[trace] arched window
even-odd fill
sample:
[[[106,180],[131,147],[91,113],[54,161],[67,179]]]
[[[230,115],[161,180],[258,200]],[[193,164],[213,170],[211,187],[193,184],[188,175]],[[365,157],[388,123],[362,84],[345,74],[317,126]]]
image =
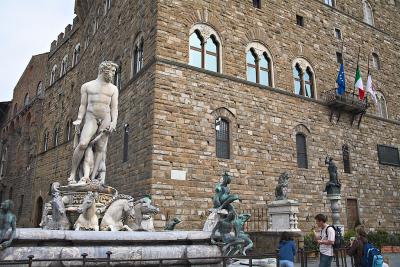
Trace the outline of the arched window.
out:
[[[68,55],[65,55],[62,60],[61,65],[60,77],[61,77],[66,74],[67,70],[67,63]]]
[[[85,49],[87,49],[89,45],[90,37],[89,30],[88,30],[85,36],[84,45]]]
[[[123,147],[123,162],[126,162],[128,160],[129,144],[129,124],[125,124],[124,127]]]
[[[24,98],[24,108],[28,107],[29,105],[29,94],[27,93]]]
[[[256,83],[257,81],[257,56],[252,48],[246,54],[247,75],[247,79],[248,81]]]
[[[379,56],[375,53],[372,53],[373,65],[375,69],[380,70],[381,67],[380,64]]]
[[[343,145],[342,148],[343,163],[344,167],[344,172],[347,173],[351,173],[350,162],[350,154],[349,149],[347,145]]]
[[[377,91],[376,98],[377,96],[377,103],[376,107],[377,115],[383,118],[388,118],[387,106],[386,101],[384,96],[381,92]]]
[[[73,127],[72,120],[68,120],[67,123],[65,131],[65,139],[67,142],[71,140],[72,138],[72,133],[73,135],[72,131]]]
[[[144,41],[142,35],[139,35],[134,45],[133,58],[132,67],[133,65],[133,75],[137,73],[142,69],[143,65],[143,45]]]
[[[218,65],[218,49],[218,43],[216,40],[215,36],[211,35],[211,38],[208,39],[205,45],[205,69],[216,72],[219,72]]]
[[[270,54],[266,47],[260,43],[256,42],[252,42],[247,46],[246,51],[247,80],[253,82],[268,86],[272,86],[272,63]]]
[[[36,93],[38,97],[39,96],[43,95],[43,84],[41,80],[38,84]]]
[[[107,9],[110,9],[111,8],[112,0],[106,0]]]
[[[296,139],[297,159],[297,164],[299,168],[303,168],[307,169],[308,167],[307,151],[306,138],[304,134],[300,133],[299,133],[297,134],[296,135]]]
[[[53,143],[54,147],[58,146],[59,142],[59,130],[57,126],[54,131],[53,139]]]
[[[200,68],[204,68],[211,71],[217,72],[221,72],[221,44],[220,39],[216,31],[207,25],[199,24],[191,29],[189,37],[189,65],[191,65]]]
[[[80,60],[80,43],[79,43],[75,46],[74,50],[73,55],[72,67],[73,66],[77,65]]]
[[[43,146],[43,150],[46,151],[48,150],[48,143],[49,135],[47,131],[44,132]]]
[[[52,85],[55,81],[56,77],[57,65],[54,65],[52,68],[50,76],[50,85]]]
[[[1,152],[0,165],[0,177],[5,176],[6,171],[7,155],[7,147],[5,146],[3,146],[3,148]]]
[[[335,6],[335,1],[333,0],[324,0],[325,4],[326,4],[333,7]]]
[[[228,159],[230,158],[230,139],[229,122],[223,118],[219,117],[216,121],[215,125],[216,133],[216,154],[217,158],[221,158]]]
[[[364,18],[364,22],[368,24],[373,26],[374,25],[374,21],[372,8],[370,4],[367,0],[363,0],[363,6]]]
[[[14,111],[13,112],[14,116],[17,115],[18,111],[18,103],[15,103],[14,107]]]
[[[300,95],[311,98],[315,98],[315,83],[314,74],[313,70],[311,66],[308,62],[301,58],[300,59],[296,59],[293,64],[293,72],[294,86],[294,90],[295,94]]]
[[[113,84],[119,89],[121,89],[121,72],[122,74],[121,62],[119,62],[119,63],[114,76],[114,80]]]
[[[13,199],[13,187],[10,187],[9,192],[9,194],[8,199],[11,200]]]

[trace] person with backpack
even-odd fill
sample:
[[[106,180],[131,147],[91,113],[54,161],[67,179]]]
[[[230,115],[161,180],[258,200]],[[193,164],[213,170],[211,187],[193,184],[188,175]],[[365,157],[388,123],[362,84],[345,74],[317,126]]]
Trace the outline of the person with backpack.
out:
[[[323,214],[316,214],[315,219],[316,223],[320,230],[316,235],[316,240],[319,245],[320,257],[319,267],[330,267],[333,257],[333,246],[335,242],[335,229],[331,226],[326,223],[327,221],[327,216]]]
[[[295,242],[291,239],[288,232],[283,232],[281,236],[281,239],[279,245],[279,251],[280,267],[294,267],[294,257],[296,253],[296,246]]]
[[[363,253],[364,249],[364,245],[367,244],[368,240],[367,239],[367,235],[363,227],[364,226],[358,225],[355,229],[357,236],[355,240],[351,240],[350,243],[350,247],[347,248],[347,253],[348,255],[353,257],[354,261],[354,267],[364,267],[362,264]]]

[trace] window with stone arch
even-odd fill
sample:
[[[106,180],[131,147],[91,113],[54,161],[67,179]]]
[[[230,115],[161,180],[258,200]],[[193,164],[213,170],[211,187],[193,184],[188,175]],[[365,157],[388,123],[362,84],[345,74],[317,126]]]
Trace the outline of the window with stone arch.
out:
[[[118,66],[115,73],[114,78],[113,84],[119,89],[121,89],[121,82],[122,66],[121,68],[122,63],[120,60],[118,63]]]
[[[372,53],[372,59],[373,67],[378,70],[380,70],[381,66],[380,64],[380,60],[378,54],[376,53]]]
[[[217,32],[211,27],[207,25],[203,24],[197,24],[189,31],[189,65],[208,70],[216,72],[222,72],[222,58],[221,60],[222,51],[221,40]]]
[[[36,92],[36,95],[39,96],[43,95],[43,85],[42,81],[39,81]]]
[[[230,137],[229,122],[226,118],[218,117],[216,121],[215,120],[216,141],[216,154],[217,158],[229,159],[230,157]]]
[[[342,147],[342,155],[343,159],[344,171],[346,173],[351,173],[350,156],[350,151],[348,145],[344,144]]]
[[[71,119],[67,121],[65,131],[65,139],[68,143],[71,139],[72,141],[73,133],[73,126],[72,121]]]
[[[24,98],[24,108],[27,108],[28,107],[30,102],[29,98],[29,94],[27,92]]]
[[[301,133],[297,133],[296,136],[296,142],[297,160],[297,164],[299,168],[303,168],[308,169],[307,147],[307,146],[305,134]]]
[[[44,131],[43,140],[43,150],[45,153],[48,149],[48,146],[49,134],[47,130]]]
[[[132,67],[132,76],[139,72],[143,67],[144,59],[143,55],[144,53],[144,38],[142,33],[141,33],[136,37],[133,48]]]
[[[2,151],[1,150],[0,165],[0,175],[1,177],[5,176],[6,171],[7,157],[7,146],[4,145]]]
[[[376,109],[377,115],[383,118],[386,118],[387,120],[388,116],[387,105],[386,100],[382,92],[378,91],[377,90],[376,96],[377,100]]]
[[[57,125],[54,130],[53,139],[53,146],[55,147],[59,145],[59,128]]]
[[[374,26],[374,23],[373,12],[372,8],[370,4],[367,0],[363,0],[363,8],[364,18],[364,22],[372,26]]]
[[[67,67],[68,55],[65,55],[62,60],[61,64],[60,77],[61,77],[65,75],[67,71]]]
[[[75,47],[74,49],[72,61],[72,66],[74,66],[78,64],[80,60],[80,43],[78,43]]]
[[[57,65],[53,65],[50,76],[50,85],[51,85],[55,82],[56,78]]]
[[[299,58],[294,61],[292,67],[293,71],[294,87],[294,94],[300,95],[311,98],[316,98],[315,79],[315,74],[311,65],[303,58]]]
[[[271,54],[267,48],[263,45],[257,42],[253,42],[248,45],[246,49],[246,70],[247,80],[256,83],[267,86],[273,86],[273,63],[272,59]]]
[[[14,116],[16,116],[18,112],[18,103],[15,103],[13,113]]]

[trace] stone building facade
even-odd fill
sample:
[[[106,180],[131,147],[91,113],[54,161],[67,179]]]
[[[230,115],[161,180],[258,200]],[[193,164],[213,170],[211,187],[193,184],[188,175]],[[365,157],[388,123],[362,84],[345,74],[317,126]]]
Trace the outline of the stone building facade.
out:
[[[400,225],[399,175],[400,113],[398,108],[400,77],[400,3],[394,0],[380,1],[328,1],[310,0],[299,2],[292,1],[208,0],[97,1],[77,0],[75,8],[76,18],[52,44],[46,59],[43,83],[44,92],[31,107],[36,123],[25,129],[34,139],[28,156],[18,154],[18,160],[12,160],[10,149],[16,147],[20,139],[11,126],[20,116],[10,116],[2,125],[2,144],[8,148],[7,170],[1,181],[3,194],[13,188],[12,198],[21,210],[19,224],[23,226],[37,226],[43,202],[48,201],[49,184],[55,181],[66,182],[71,164],[72,148],[72,122],[76,117],[80,99],[80,85],[96,77],[98,64],[104,60],[112,60],[121,65],[115,82],[120,90],[117,132],[110,137],[107,160],[107,183],[125,193],[138,196],[149,192],[163,213],[156,218],[157,226],[162,226],[166,217],[177,216],[184,220],[178,227],[200,229],[207,215],[215,185],[225,170],[233,176],[232,191],[239,193],[242,199],[240,209],[261,208],[274,199],[274,189],[280,174],[286,170],[290,175],[289,197],[300,202],[299,224],[301,229],[308,230],[312,227],[314,213],[329,212],[329,203],[323,190],[328,179],[325,156],[332,156],[337,164],[342,185],[342,222],[351,228],[358,220],[372,229],[397,230]],[[368,64],[380,97],[377,105],[370,105],[360,124],[347,112],[331,114],[324,97],[325,92],[334,89],[340,61],[345,63],[347,91],[353,93],[354,75],[358,60],[365,83]],[[29,161],[29,176],[22,171],[26,168]],[[9,113],[18,97],[14,96]],[[378,157],[378,149],[387,149]]]

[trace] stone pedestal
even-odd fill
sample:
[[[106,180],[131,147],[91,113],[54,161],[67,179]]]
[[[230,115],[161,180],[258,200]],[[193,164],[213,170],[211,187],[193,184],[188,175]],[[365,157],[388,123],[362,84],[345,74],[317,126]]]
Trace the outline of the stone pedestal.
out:
[[[340,194],[328,194],[327,197],[330,200],[332,217],[332,224],[335,226],[340,228],[343,235],[344,231],[344,224],[343,226],[340,222],[340,214],[341,208],[340,204],[341,196]]]
[[[298,210],[299,205],[297,201],[287,199],[289,200],[277,200],[268,205],[269,223],[270,227],[269,227],[268,231],[274,231],[281,232],[285,231],[290,232],[299,232],[302,230],[298,229],[298,219],[297,215],[299,211]]]

